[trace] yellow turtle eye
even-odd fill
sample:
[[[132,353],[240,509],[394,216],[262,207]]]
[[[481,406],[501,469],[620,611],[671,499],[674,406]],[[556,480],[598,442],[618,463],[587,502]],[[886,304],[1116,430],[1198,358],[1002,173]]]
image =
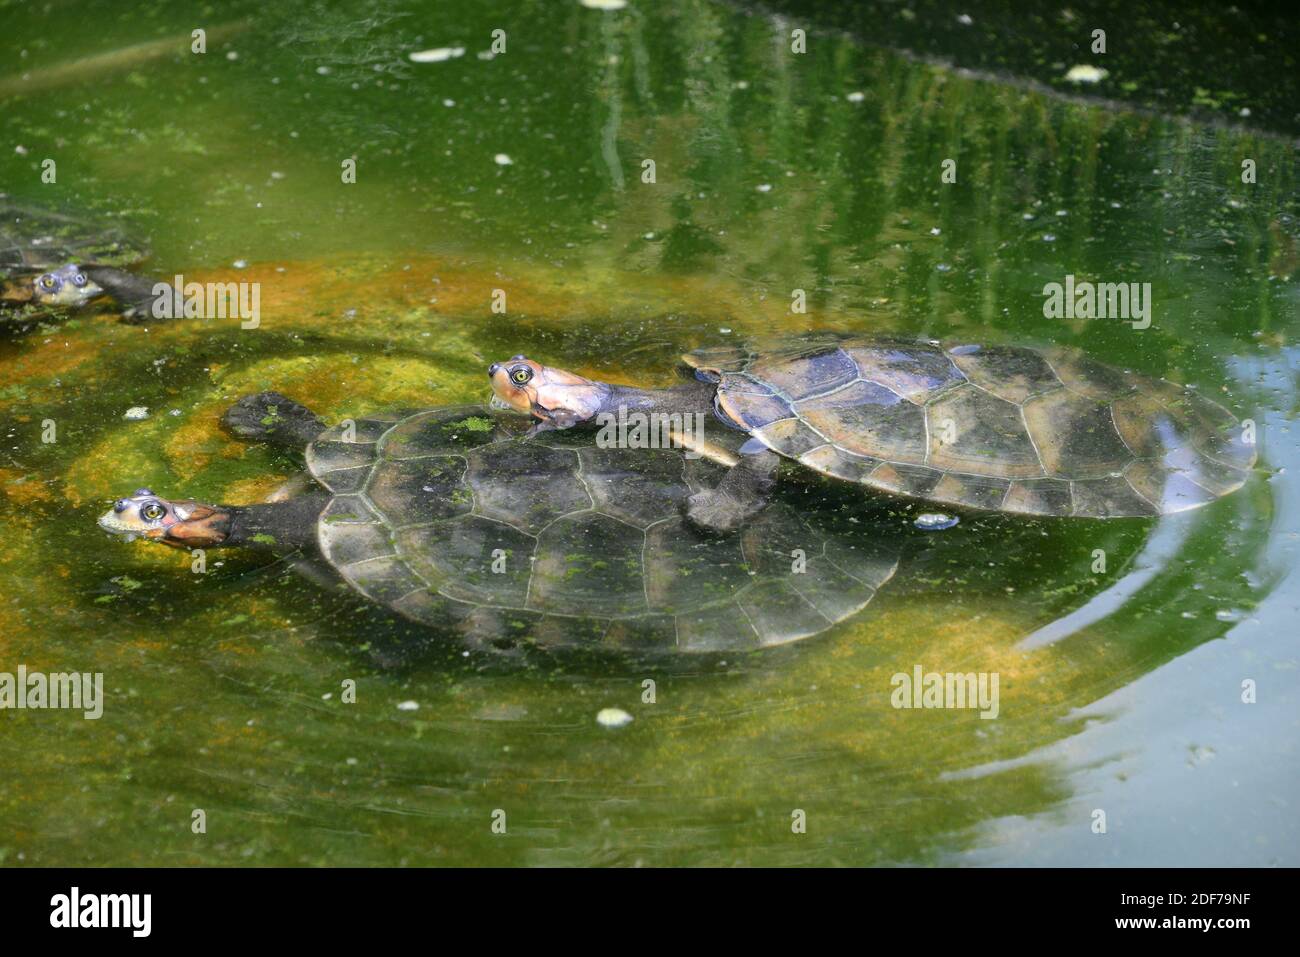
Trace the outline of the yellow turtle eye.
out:
[[[156,521],[166,513],[162,506],[155,502],[151,502],[142,508],[141,513],[144,518],[149,521]]]
[[[518,384],[523,384],[528,382],[532,376],[532,371],[527,368],[518,368],[511,375],[512,380]]]
[[[46,288],[53,288],[55,285],[55,279],[51,276],[47,275],[42,277],[41,284]]]

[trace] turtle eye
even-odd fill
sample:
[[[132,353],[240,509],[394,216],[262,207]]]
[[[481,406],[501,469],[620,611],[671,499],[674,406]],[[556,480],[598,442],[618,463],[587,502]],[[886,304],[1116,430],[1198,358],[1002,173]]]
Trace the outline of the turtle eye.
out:
[[[521,385],[527,383],[533,376],[532,370],[526,367],[521,367],[512,371],[511,376],[512,381]]]
[[[83,273],[79,273],[74,276],[73,281],[75,285],[80,286],[84,286],[86,283],[86,277]]]
[[[142,517],[148,521],[155,521],[161,518],[165,515],[165,510],[158,502],[151,502],[142,507],[141,512]]]
[[[150,489],[146,488],[141,488],[136,490],[134,494],[137,496],[150,496],[154,494]]]
[[[46,289],[54,288],[56,284],[56,280],[52,275],[46,274],[41,277],[40,284]]]

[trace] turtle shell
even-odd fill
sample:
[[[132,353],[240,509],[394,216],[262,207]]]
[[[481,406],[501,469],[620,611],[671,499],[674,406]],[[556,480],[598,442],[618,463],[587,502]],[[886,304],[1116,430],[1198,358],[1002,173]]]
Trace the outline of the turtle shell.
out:
[[[1073,350],[839,338],[785,343],[771,349],[702,349],[683,358],[718,381],[714,404],[718,415],[779,453],[823,473],[892,493],[960,507],[1047,516],[1117,517],[1161,515],[1197,507],[1240,488],[1256,460],[1253,446],[1244,444],[1239,423],[1226,409],[1186,388],[1107,367]]]
[[[142,261],[149,255],[147,247],[128,239],[120,230],[91,223],[48,211],[17,206],[0,196],[0,282],[11,281],[70,262],[125,267]]]
[[[776,502],[739,533],[711,538],[694,532],[681,518],[684,498],[718,479],[720,467],[674,450],[599,448],[589,430],[554,432],[523,439],[526,422],[473,405],[366,418],[331,429],[309,445],[306,457],[311,474],[334,494],[318,521],[321,553],[354,590],[420,623],[457,631],[472,643],[506,648],[524,643],[693,652],[759,648],[809,637],[858,612],[893,573],[897,554],[863,529],[830,534],[808,517],[808,510]]]

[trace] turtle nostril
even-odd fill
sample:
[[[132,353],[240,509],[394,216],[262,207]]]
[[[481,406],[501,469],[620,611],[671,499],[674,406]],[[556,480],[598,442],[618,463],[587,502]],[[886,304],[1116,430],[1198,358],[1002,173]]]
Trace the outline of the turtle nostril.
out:
[[[129,506],[129,501],[125,499],[120,499],[115,502],[114,509],[115,513],[120,513],[126,510]]]
[[[488,369],[488,373],[489,377],[493,377],[497,372],[500,368],[500,364],[495,363],[490,365]]]

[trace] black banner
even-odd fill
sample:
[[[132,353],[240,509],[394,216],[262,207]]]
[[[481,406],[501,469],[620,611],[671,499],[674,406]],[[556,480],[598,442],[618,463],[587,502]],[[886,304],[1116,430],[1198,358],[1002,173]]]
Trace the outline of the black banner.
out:
[[[38,937],[44,940],[198,942],[210,945],[287,941],[331,945],[398,935],[485,933],[496,947],[509,936],[528,944],[553,935],[557,919],[581,927],[584,937],[608,927],[610,946],[666,925],[715,925],[728,936],[766,935],[775,923],[822,934],[837,927],[863,940],[909,927],[942,934],[941,939],[991,940],[1024,931],[1046,931],[1066,940],[1131,937],[1144,944],[1202,937],[1225,946],[1285,927],[1294,872],[1230,870],[617,870],[419,870],[11,869],[0,873],[0,915],[8,943]]]

